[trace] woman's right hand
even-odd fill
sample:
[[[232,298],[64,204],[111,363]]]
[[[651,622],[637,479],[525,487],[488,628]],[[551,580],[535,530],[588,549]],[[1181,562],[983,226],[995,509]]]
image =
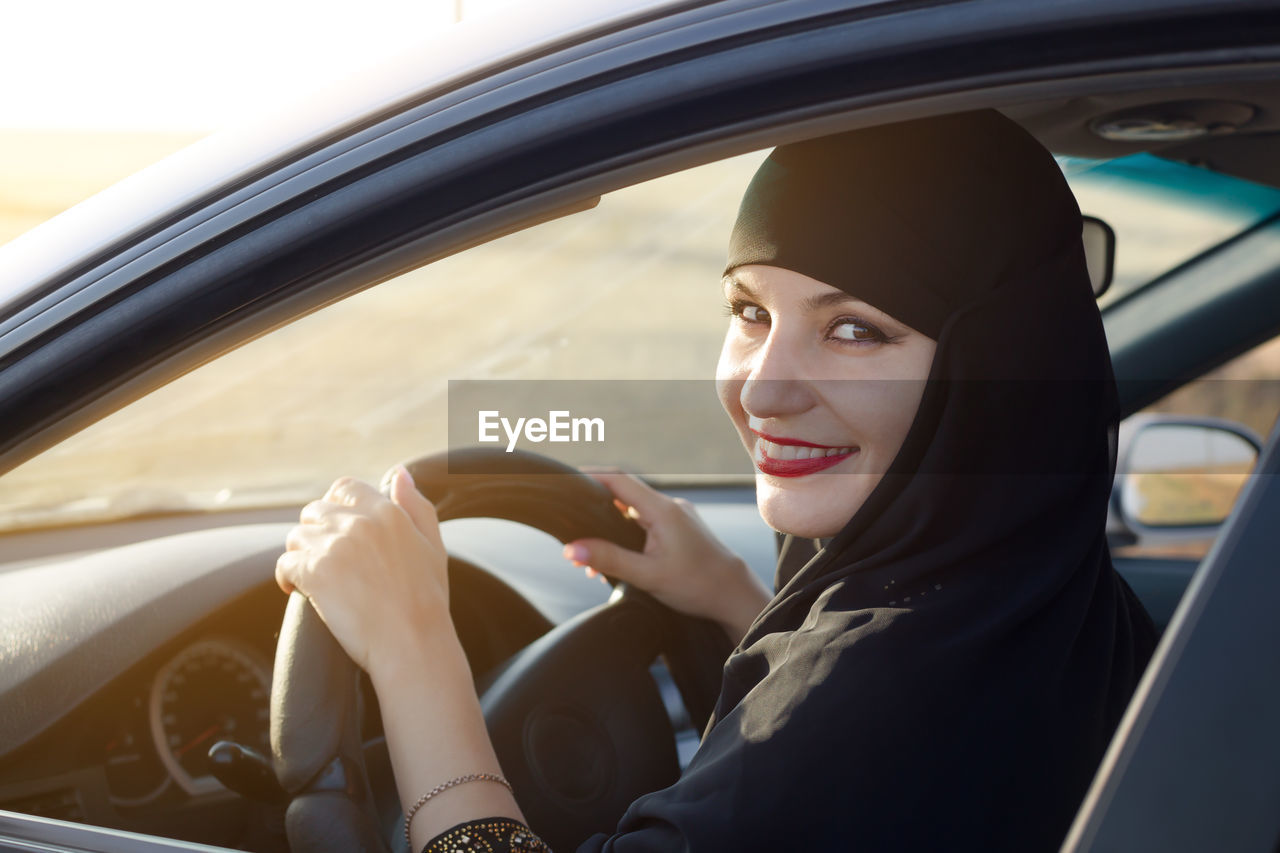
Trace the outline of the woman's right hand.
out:
[[[620,510],[636,520],[647,533],[643,551],[634,551],[601,539],[579,539],[565,545],[564,556],[579,565],[632,584],[674,610],[691,616],[708,618],[721,625],[735,645],[771,597],[771,593],[742,560],[726,548],[701,521],[691,503],[683,499],[667,497],[629,474],[589,473],[611,491]]]

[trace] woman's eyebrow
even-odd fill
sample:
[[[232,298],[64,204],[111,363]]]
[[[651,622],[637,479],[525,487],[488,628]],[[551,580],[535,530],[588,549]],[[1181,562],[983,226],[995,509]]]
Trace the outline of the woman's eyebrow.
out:
[[[866,304],[855,297],[842,291],[833,290],[805,298],[801,303],[801,309],[807,313],[820,311],[835,306],[851,303],[861,306]],[[748,285],[733,275],[727,275],[723,281],[726,288],[731,294],[739,294],[749,300],[759,302],[760,298]]]
[[[758,302],[760,298],[749,287],[734,275],[729,275],[724,277],[724,286],[731,294],[734,293],[740,294],[750,300]]]
[[[802,308],[805,312],[814,312],[846,303],[853,303],[864,304],[851,295],[840,291],[833,290],[824,293],[808,297],[801,302]]]

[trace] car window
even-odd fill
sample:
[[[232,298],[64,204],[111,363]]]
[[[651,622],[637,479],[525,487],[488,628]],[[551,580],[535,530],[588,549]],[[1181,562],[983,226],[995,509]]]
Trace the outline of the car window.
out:
[[[554,379],[606,383],[633,380],[693,383],[705,387],[705,401],[718,408],[711,383],[726,320],[719,283],[728,236],[742,190],[766,152],[761,151],[650,181],[605,196],[596,207],[501,238],[398,277],[311,315],[207,364],[90,427],[0,478],[0,524],[10,529],[159,512],[296,504],[318,495],[337,476],[347,474],[375,481],[394,463],[446,448],[449,380],[525,381]],[[727,420],[717,415],[703,438],[710,447],[735,450],[738,442]]]
[[[1113,283],[1099,301],[1103,309],[1125,295],[1253,225],[1280,212],[1280,190],[1142,153],[1106,161],[1075,157],[1057,157],[1084,214],[1102,218],[1116,233]]]
[[[1103,310],[1118,299],[1251,227],[1280,213],[1280,190],[1146,154],[1137,154],[1109,161],[1065,157],[1058,159],[1085,213],[1102,217],[1116,232],[1114,283],[1099,301]],[[1280,338],[1263,344],[1187,384],[1138,413],[1139,417],[1156,414],[1219,418],[1243,426],[1265,439],[1280,411]],[[1120,557],[1170,557],[1200,560],[1216,539],[1217,528],[1201,531],[1146,531],[1133,542],[1119,545],[1113,551]],[[1244,477],[1235,479],[1227,503],[1233,502]]]
[[[566,461],[617,464],[654,475],[693,469],[715,481],[742,482],[751,469],[726,418],[720,416],[711,383],[726,321],[719,281],[727,239],[742,191],[766,152],[757,151],[606,194],[597,206],[481,245],[379,285],[256,340],[128,406],[0,478],[0,530],[94,521],[151,513],[297,505],[317,495],[339,474],[375,480],[392,464],[460,443],[450,434],[449,401],[465,381],[495,383],[508,396],[548,381],[580,383],[577,399],[619,395],[630,399],[633,428],[680,451],[679,462],[661,470],[602,448]],[[1280,209],[1280,192],[1263,188],[1225,195],[1210,174],[1211,195],[1237,201],[1204,204],[1205,183],[1195,170],[1138,155],[1107,163],[1059,159],[1086,212],[1104,218],[1117,230],[1117,289],[1131,288]],[[698,407],[691,430],[658,417],[677,393]],[[636,407],[646,395],[663,406]]]
[[[1277,336],[1179,388],[1142,410],[1138,416],[1159,415],[1215,418],[1242,426],[1264,441],[1280,417],[1280,336]],[[1139,536],[1137,541],[1115,548],[1116,555],[1122,557],[1166,557],[1198,560],[1204,557],[1215,540],[1217,531],[1213,530],[1197,536],[1175,533],[1167,536],[1151,533]],[[1248,477],[1242,476],[1229,479],[1230,494],[1212,501],[1217,509],[1233,504]]]

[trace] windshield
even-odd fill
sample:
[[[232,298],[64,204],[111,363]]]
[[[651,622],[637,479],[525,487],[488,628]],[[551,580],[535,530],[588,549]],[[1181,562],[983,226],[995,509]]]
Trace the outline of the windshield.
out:
[[[401,276],[287,326],[188,374],[0,477],[0,530],[78,523],[143,514],[301,504],[319,495],[335,477],[348,474],[375,481],[392,464],[447,447],[450,380],[698,380],[710,389],[725,323],[719,280],[725,246],[742,190],[766,152],[762,151],[668,176],[606,195],[597,207],[502,238]],[[1060,158],[1085,213],[1104,218],[1117,233],[1115,282],[1104,304],[1280,210],[1280,192],[1143,155],[1106,162]],[[727,419],[715,415],[706,429],[667,438],[727,450],[739,445]],[[729,479],[730,466],[716,466]]]
[[[1113,284],[1099,301],[1103,308],[1126,294],[1280,211],[1280,190],[1142,153],[1107,161],[1062,156],[1058,159],[1084,214],[1103,218],[1116,233],[1116,251]]]

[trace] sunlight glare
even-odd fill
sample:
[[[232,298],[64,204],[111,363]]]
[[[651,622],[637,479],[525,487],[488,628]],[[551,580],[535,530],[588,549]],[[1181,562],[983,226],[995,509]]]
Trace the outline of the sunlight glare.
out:
[[[56,0],[46,3],[13,4],[0,31],[0,75],[11,83],[0,89],[0,127],[119,130],[208,131],[218,129],[300,92],[340,78],[398,52],[451,24],[460,7],[467,18],[479,17],[502,5],[502,0],[374,0],[358,5],[332,0],[225,0],[217,4],[175,3],[170,0]]]

